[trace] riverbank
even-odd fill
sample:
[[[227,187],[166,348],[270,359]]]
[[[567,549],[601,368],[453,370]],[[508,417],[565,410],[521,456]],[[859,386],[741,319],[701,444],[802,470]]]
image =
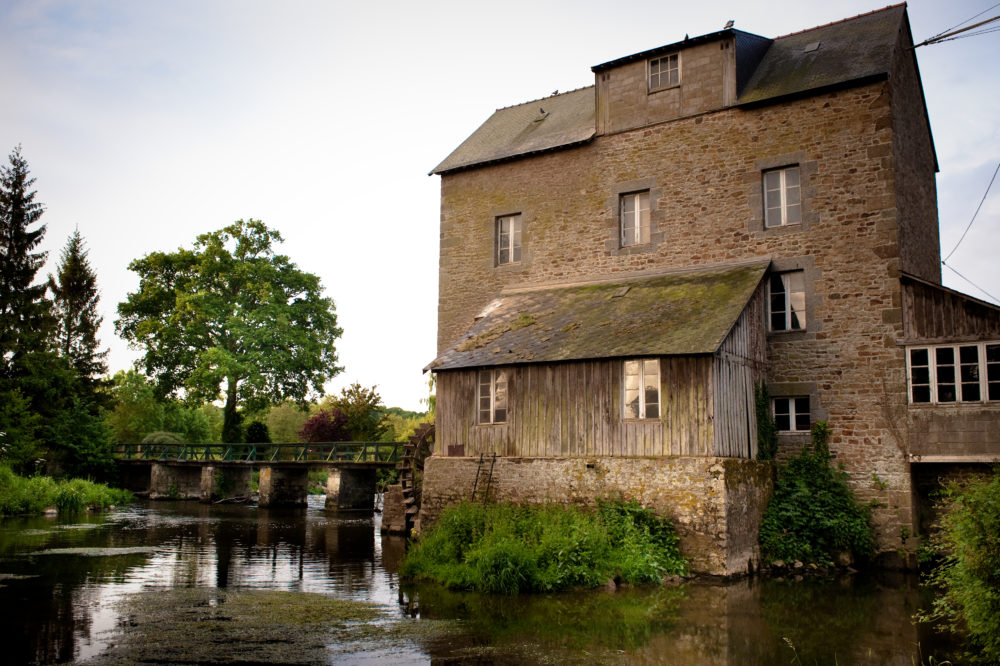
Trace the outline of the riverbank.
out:
[[[113,488],[82,479],[57,480],[46,476],[23,477],[16,474],[8,467],[0,465],[0,515],[22,515],[41,514],[47,512],[70,513],[105,510],[113,506],[120,506],[132,502],[132,494],[127,491]]]

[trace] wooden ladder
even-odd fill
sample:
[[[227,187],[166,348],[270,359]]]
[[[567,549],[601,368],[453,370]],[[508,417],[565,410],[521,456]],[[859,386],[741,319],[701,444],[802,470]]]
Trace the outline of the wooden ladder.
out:
[[[477,491],[482,484],[481,480],[486,466],[486,459],[485,454],[480,454],[478,464],[471,496],[471,501],[475,503]],[[486,471],[485,488],[481,495],[483,504],[488,500],[497,453],[493,453],[489,461],[489,465]]]

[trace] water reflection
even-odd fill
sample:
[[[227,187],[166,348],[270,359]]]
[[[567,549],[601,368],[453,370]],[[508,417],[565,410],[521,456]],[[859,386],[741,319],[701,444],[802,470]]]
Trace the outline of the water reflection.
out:
[[[944,655],[938,638],[910,622],[914,612],[923,602],[915,579],[901,575],[855,576],[829,581],[744,580],[729,584],[703,584],[512,598],[450,592],[435,586],[400,585],[396,573],[406,545],[401,538],[380,536],[376,519],[326,515],[320,498],[306,510],[267,510],[244,506],[156,503],[72,521],[47,518],[0,520],[0,630],[5,663],[51,663],[82,660],[103,654],[129,624],[118,603],[144,593],[193,588],[209,594],[261,590],[313,593],[379,604],[400,624],[406,646],[375,641],[362,648],[330,645],[325,658],[332,663],[376,663],[387,658],[398,663],[532,663],[765,664],[798,662],[812,664],[925,664],[929,655]],[[77,554],[48,554],[48,550],[78,548]],[[192,629],[191,641],[209,641]],[[146,547],[142,552],[105,550]]]

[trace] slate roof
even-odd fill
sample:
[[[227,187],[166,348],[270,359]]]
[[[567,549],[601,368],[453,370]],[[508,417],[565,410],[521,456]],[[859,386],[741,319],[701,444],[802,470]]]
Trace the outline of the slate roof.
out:
[[[439,165],[432,170],[433,174],[576,144],[590,140],[596,133],[594,85],[568,92],[498,110]]]
[[[489,305],[463,337],[440,354],[425,370],[447,370],[473,367],[608,358],[705,354],[715,352],[729,333],[758,286],[770,262],[764,259],[753,262],[611,281],[556,287],[517,290],[507,293]]]
[[[905,5],[897,5],[853,18],[775,39],[759,64],[738,101],[738,105],[755,103],[847,84],[886,77],[891,69],[893,53],[905,13]]]
[[[736,41],[739,94],[737,105],[751,105],[773,102],[788,96],[887,77],[891,67],[893,50],[905,16],[905,3],[842,21],[771,40],[733,29],[708,34],[611,61],[591,68],[596,72],[653,55],[713,40],[734,36]],[[591,86],[562,94],[498,110],[430,173],[437,174],[510,159],[544,151],[566,148],[590,141],[596,136],[595,87]],[[818,48],[806,52],[806,47],[817,43]]]

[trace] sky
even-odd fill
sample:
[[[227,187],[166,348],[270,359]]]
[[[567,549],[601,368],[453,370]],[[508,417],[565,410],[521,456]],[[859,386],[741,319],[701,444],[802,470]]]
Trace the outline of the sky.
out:
[[[724,28],[729,19],[741,30],[772,38],[882,8],[877,0],[773,0],[767,3],[562,0],[377,2],[220,0],[0,0],[0,158],[20,144],[45,210],[47,264],[38,279],[55,272],[59,254],[76,227],[83,234],[101,291],[102,343],[110,349],[110,371],[129,368],[142,355],[115,335],[116,306],[139,286],[127,264],[151,252],[190,248],[197,236],[245,218],[261,219],[285,238],[278,250],[321,279],[345,332],[337,345],[342,372],[326,386],[334,394],[351,382],[377,387],[386,405],[421,411],[429,389],[422,368],[435,357],[440,178],[427,174],[497,109],[593,84],[592,65]],[[937,178],[942,255],[949,256],[976,212],[1000,160],[1000,32],[917,48],[917,55],[940,168]],[[1000,186],[997,182],[942,273],[944,285],[990,302],[1000,295]],[[918,43],[982,13],[978,21],[1000,14],[995,0],[913,0],[907,5],[914,39]]]

